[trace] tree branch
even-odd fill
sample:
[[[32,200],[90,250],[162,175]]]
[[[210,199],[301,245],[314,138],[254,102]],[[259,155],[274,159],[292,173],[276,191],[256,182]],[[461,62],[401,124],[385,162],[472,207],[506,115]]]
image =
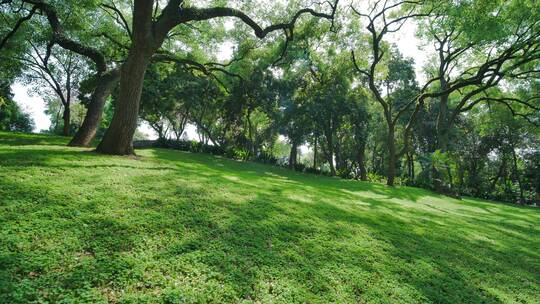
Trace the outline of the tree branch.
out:
[[[35,13],[37,9],[37,6],[33,6],[28,15],[19,19],[11,31],[7,33],[5,37],[0,41],[0,50],[3,48],[8,41],[18,30],[22,24],[32,18],[32,17]]]
[[[98,50],[80,43],[66,36],[58,18],[57,14],[53,6],[40,0],[23,0],[23,2],[32,4],[43,12],[44,12],[47,18],[53,32],[54,42],[63,48],[74,52],[84,56],[92,60],[96,64],[96,68],[100,74],[101,73],[107,70],[106,60],[103,54]]]
[[[114,3],[115,2],[111,2],[114,4],[110,5],[106,4],[105,3],[100,5],[104,7],[110,9],[114,11],[117,17],[116,19],[117,23],[121,25],[127,33],[131,40],[132,38],[132,33],[129,27],[129,24],[126,19],[122,13],[116,6]]]

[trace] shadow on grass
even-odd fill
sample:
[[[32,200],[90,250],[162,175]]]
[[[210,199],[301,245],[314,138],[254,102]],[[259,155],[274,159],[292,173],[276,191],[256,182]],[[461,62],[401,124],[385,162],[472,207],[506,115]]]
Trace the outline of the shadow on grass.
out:
[[[14,146],[31,145],[56,145],[65,146],[69,141],[72,137],[56,136],[44,134],[23,133],[15,132],[8,132],[0,131],[0,145]]]
[[[110,169],[120,169],[127,177],[115,179],[127,193],[121,194],[110,191],[114,205],[100,197],[85,201],[57,191],[52,184],[35,185],[15,180],[0,179],[2,235],[0,254],[0,300],[15,303],[46,299],[52,301],[108,300],[114,302],[131,296],[135,299],[174,299],[189,302],[236,302],[242,300],[265,302],[381,302],[498,303],[513,301],[532,301],[538,291],[539,256],[531,248],[538,248],[537,228],[514,224],[523,217],[494,210],[479,214],[467,209],[475,217],[457,216],[449,212],[436,213],[399,204],[395,199],[416,202],[429,197],[441,198],[421,189],[407,188],[389,189],[383,185],[346,181],[324,177],[304,175],[277,168],[176,151],[148,150],[144,154],[155,154],[156,160],[143,155],[139,160],[105,157],[93,153],[69,150],[0,150],[0,164],[5,168],[42,167],[57,174],[69,174],[72,188],[86,189],[77,175],[85,171],[113,174]],[[467,202],[466,207],[478,207]]]
[[[335,178],[295,172],[287,169],[249,162],[241,162],[218,157],[213,157],[208,155],[162,149],[147,150],[154,154],[157,159],[166,160],[172,163],[179,163],[178,155],[185,155],[182,160],[183,163],[195,163],[200,165],[201,172],[208,169],[224,174],[234,174],[246,179],[259,179],[271,176],[281,183],[285,180],[291,184],[301,184],[305,186],[311,186],[324,193],[338,197],[347,198],[351,197],[347,191],[363,191],[370,192],[381,195],[388,199],[399,199],[415,202],[427,196],[441,198],[445,197],[419,188],[407,187],[398,187],[392,188],[382,184],[373,183]]]

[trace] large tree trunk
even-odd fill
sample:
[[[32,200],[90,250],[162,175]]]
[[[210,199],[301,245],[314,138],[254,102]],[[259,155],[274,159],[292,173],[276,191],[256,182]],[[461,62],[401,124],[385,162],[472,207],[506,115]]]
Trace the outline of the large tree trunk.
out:
[[[443,152],[446,152],[448,148],[448,140],[449,130],[450,124],[448,120],[448,110],[449,92],[440,96],[439,101],[439,106],[437,120],[436,125],[437,145],[437,149],[439,149]],[[446,75],[446,64],[448,64],[448,58],[446,58],[443,50],[443,46],[446,42],[442,42],[439,51],[439,59],[438,76],[441,87],[441,91],[448,90],[449,86]]]
[[[396,164],[397,160],[395,142],[395,133],[394,126],[390,124],[387,142],[388,146],[388,160],[387,181],[387,185],[390,186],[394,186],[396,171]]]
[[[133,14],[132,44],[127,59],[121,69],[119,94],[118,99],[115,105],[115,109],[111,123],[104,136],[97,148],[97,152],[108,154],[123,155],[129,155],[134,154],[132,140],[137,127],[139,109],[144,77],[146,71],[151,57],[154,53],[161,45],[168,31],[170,25],[174,4],[172,7],[167,5],[163,13],[167,15],[164,19],[160,18],[160,22],[154,23],[152,19],[154,1],[134,1]]]
[[[439,106],[437,119],[436,124],[436,144],[435,151],[438,150],[443,153],[447,151],[448,147],[448,125],[447,121],[448,109],[448,97],[450,97],[446,94],[439,97]],[[443,175],[433,164],[431,171],[432,182],[436,189],[441,188],[443,183]],[[446,80],[443,74],[441,74],[440,77],[442,88],[443,89],[447,88]]]
[[[122,67],[120,79],[120,90],[114,114],[111,123],[97,149],[98,152],[107,154],[126,155],[134,154],[132,142],[134,133],[137,127],[138,114],[144,77],[150,59],[151,53],[145,50],[140,50],[136,48],[132,48],[127,60]]]
[[[120,69],[114,69],[98,77],[97,85],[92,94],[84,120],[81,126],[73,138],[68,145],[71,146],[78,146],[85,147],[90,145],[95,136],[100,124],[105,104],[108,97],[117,83],[120,77]]]
[[[70,104],[68,103],[67,102],[64,106],[63,117],[62,115],[63,121],[63,130],[62,135],[65,136],[69,136],[71,116],[70,109]]]

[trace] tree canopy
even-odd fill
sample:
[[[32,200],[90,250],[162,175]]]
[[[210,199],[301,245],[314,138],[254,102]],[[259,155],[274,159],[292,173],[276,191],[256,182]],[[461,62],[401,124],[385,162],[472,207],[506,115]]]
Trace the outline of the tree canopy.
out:
[[[98,136],[97,152],[124,155],[133,153],[133,139],[138,124],[143,120],[157,132],[159,145],[223,154],[234,158],[275,163],[291,169],[350,178],[420,186],[453,196],[472,195],[522,203],[540,202],[540,2],[531,0],[461,1],[426,0],[330,1],[146,1],[96,0],[74,1],[35,0],[2,0],[0,4],[0,51],[3,87],[23,81],[50,100],[49,113],[64,113],[54,121],[65,135],[74,135],[70,145],[87,146]],[[11,130],[29,130],[30,120],[17,109],[7,88],[0,97],[0,127]],[[397,38],[407,33],[415,35],[424,65],[409,56]],[[79,114],[80,118],[71,119],[71,107]],[[189,134],[196,135],[196,143],[189,143]]]

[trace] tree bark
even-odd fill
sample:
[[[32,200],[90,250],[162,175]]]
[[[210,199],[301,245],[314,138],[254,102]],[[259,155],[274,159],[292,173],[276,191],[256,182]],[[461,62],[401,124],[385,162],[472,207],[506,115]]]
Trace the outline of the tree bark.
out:
[[[327,156],[327,160],[329,163],[331,174],[331,176],[335,176],[336,175],[336,171],[335,167],[334,162],[333,152],[330,150]]]
[[[314,152],[313,163],[313,167],[316,171],[317,167],[317,157],[318,151],[317,142],[318,138],[316,137],[315,136],[314,147]]]
[[[436,125],[437,139],[437,148],[441,150],[441,152],[446,152],[448,147],[448,134],[449,130],[448,113],[448,105],[449,97],[450,93],[443,93],[439,98],[439,106]],[[446,69],[448,62],[449,58],[446,57],[444,50],[444,46],[446,43],[451,44],[445,40],[443,41],[439,41],[440,45],[438,52],[439,61],[438,74],[438,79],[441,87],[441,91],[447,91],[449,88],[449,84],[446,77]]]
[[[464,178],[465,170],[461,162],[458,162],[458,182],[460,190],[460,193],[465,185],[464,180]]]
[[[395,132],[394,128],[395,128],[393,125],[389,125],[389,130],[387,142],[388,146],[388,154],[389,152],[388,161],[387,184],[389,186],[394,186],[395,181],[396,169],[396,157],[395,136]]]
[[[411,153],[410,158],[411,174],[412,181],[413,180],[415,179],[415,170],[414,159],[414,155],[415,154]]]
[[[336,171],[334,163],[334,149],[333,134],[332,130],[326,130],[325,135],[327,143],[327,150],[326,157],[330,167],[331,175],[331,176],[335,176],[336,175]]]
[[[127,60],[122,67],[120,79],[120,91],[111,124],[97,148],[98,152],[106,154],[127,155],[134,154],[132,142],[137,125],[140,101],[144,76],[150,59],[151,53],[134,48],[130,53]]]
[[[340,138],[339,138],[338,134],[336,134],[336,138],[334,146],[334,151],[336,167],[336,171],[343,175],[345,167],[342,157],[340,142]]]
[[[494,191],[498,181],[502,176],[504,172],[504,170],[506,166],[506,159],[504,153],[502,155],[501,164],[498,169],[497,174],[494,178],[490,186],[490,192],[492,192]]]
[[[517,161],[517,156],[515,152],[515,148],[512,144],[511,151],[512,149],[513,163],[513,169],[515,178],[517,181],[519,188],[520,193],[518,194],[520,195],[519,202],[520,204],[524,204],[525,202],[523,186],[519,175]]]
[[[290,153],[288,167],[293,170],[295,169],[297,158],[297,151],[298,149],[297,144],[294,140],[291,144],[291,148]]]
[[[194,120],[194,122],[196,125],[198,130],[202,130],[206,135],[207,140],[206,141],[210,140],[214,146],[225,148],[227,146],[226,145],[221,143],[213,137],[209,129],[203,125],[202,121],[202,117],[201,119]]]
[[[120,69],[115,69],[99,76],[98,77],[97,85],[92,94],[84,120],[81,126],[73,138],[68,145],[72,146],[88,147],[95,137],[95,136],[100,124],[105,104],[108,97],[118,82],[120,75]]]
[[[367,172],[365,164],[365,147],[363,147],[359,149],[357,158],[359,169],[360,180],[365,181],[367,181]]]
[[[251,156],[254,158],[256,158],[256,149],[255,140],[253,134],[253,129],[250,116],[251,116],[252,109],[248,109],[246,118],[248,126],[248,134],[250,147],[249,148],[249,153],[253,155]]]
[[[158,135],[158,141],[163,140],[165,140],[164,129],[164,127],[162,123],[159,122],[154,124],[149,124],[152,129],[154,129]]]
[[[63,130],[62,135],[65,136],[69,136],[70,130],[71,113],[70,112],[70,104],[68,103],[67,102],[64,106],[63,117],[62,115],[63,121]]]
[[[127,59],[122,66],[120,74],[120,84],[118,100],[115,105],[115,109],[111,123],[97,149],[98,153],[121,155],[130,155],[134,154],[132,140],[137,127],[139,109],[144,77],[146,71],[151,57],[161,45],[168,31],[168,27],[159,26],[153,22],[152,18],[154,1],[135,0],[133,10],[133,37],[132,42]],[[169,14],[176,3],[169,2],[162,14]],[[168,19],[159,18],[161,21],[166,22]],[[171,8],[169,4],[173,5]]]
[[[371,171],[375,173],[378,173],[377,156],[377,147],[376,142],[373,146],[371,157]]]
[[[408,177],[412,182],[414,179],[414,168],[413,170],[414,165],[413,156],[411,152],[409,150],[406,154],[407,160],[406,158],[407,166],[407,173]]]

